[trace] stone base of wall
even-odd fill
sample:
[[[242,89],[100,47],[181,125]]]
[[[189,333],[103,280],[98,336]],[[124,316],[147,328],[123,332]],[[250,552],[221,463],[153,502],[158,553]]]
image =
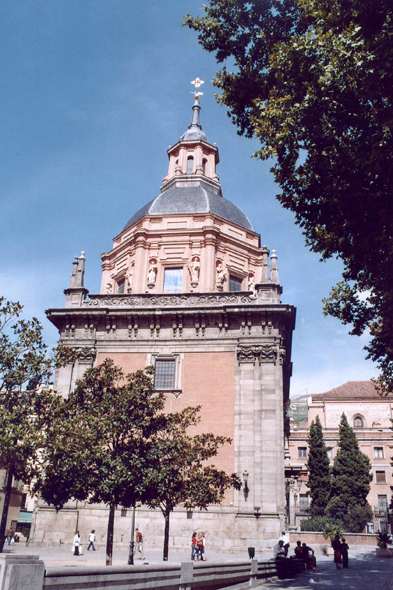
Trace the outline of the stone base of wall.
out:
[[[296,541],[300,540],[302,543],[304,542],[315,549],[320,545],[325,545],[330,546],[330,540],[325,538],[321,532],[291,532],[290,535],[291,546],[296,546]],[[375,534],[370,534],[344,533],[344,536],[348,545],[363,545],[376,547],[377,542]]]
[[[255,547],[257,552],[271,551],[279,538],[282,527],[282,518],[278,515],[261,515],[258,519],[252,514],[239,514],[231,507],[214,507],[206,511],[177,509],[171,514],[169,548],[188,549],[191,544],[191,537],[193,532],[205,531],[207,547],[212,550],[229,553],[246,552],[249,546]],[[30,546],[49,546],[67,545],[71,546],[76,530],[80,531],[82,543],[86,548],[90,531],[96,529],[97,546],[105,546],[108,515],[108,509],[100,505],[71,504],[67,506],[57,513],[53,508],[42,506],[34,510]],[[135,525],[143,534],[145,548],[163,548],[164,528],[164,519],[160,511],[138,508],[136,512]],[[132,509],[125,511],[116,510],[114,537],[115,548],[129,547],[132,515]]]

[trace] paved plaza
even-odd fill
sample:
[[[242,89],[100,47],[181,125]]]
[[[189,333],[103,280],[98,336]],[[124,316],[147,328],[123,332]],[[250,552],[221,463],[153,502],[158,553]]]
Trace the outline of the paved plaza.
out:
[[[373,548],[353,548],[350,552],[349,570],[336,569],[332,558],[317,554],[317,571],[300,574],[294,579],[288,580],[279,580],[261,584],[256,587],[260,590],[307,590],[311,589],[332,590],[393,590],[393,559],[387,559],[377,558]],[[94,551],[85,552],[82,556],[77,557],[72,555],[71,548],[65,547],[48,548],[28,547],[22,543],[4,547],[5,552],[17,555],[28,554],[39,555],[44,562],[47,568],[54,567],[98,566],[105,565],[105,548],[101,547]],[[162,563],[162,549],[150,549],[146,547],[146,560],[142,561],[136,558],[135,563],[139,565],[143,563],[150,564]],[[229,554],[207,553],[209,562],[227,562],[246,558],[247,554]],[[190,560],[189,550],[181,551],[171,549],[168,562],[177,563]],[[113,565],[127,565],[127,549],[114,550]],[[270,555],[256,555],[257,558],[269,559]]]

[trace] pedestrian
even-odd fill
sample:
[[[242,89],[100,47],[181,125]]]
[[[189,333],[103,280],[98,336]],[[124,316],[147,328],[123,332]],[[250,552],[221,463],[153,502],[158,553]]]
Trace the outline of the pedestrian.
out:
[[[8,529],[6,537],[7,539],[8,545],[10,545],[11,544],[13,532],[12,529]]]
[[[335,538],[331,543],[331,545],[334,551],[334,563],[336,564],[336,568],[339,569],[341,568],[341,557],[342,559],[341,546],[340,537],[337,533],[335,537]]]
[[[194,561],[194,560],[197,561],[197,544],[196,546],[197,540],[197,534],[195,531],[192,535],[191,544],[191,560]]]
[[[283,546],[285,551],[286,556],[288,556],[289,549],[290,545],[290,537],[288,532],[284,531],[282,531],[281,540],[283,540],[284,544]]]
[[[94,552],[95,550],[95,545],[94,545],[96,538],[95,534],[95,530],[93,529],[89,535],[89,543],[87,549],[87,551],[89,551],[91,547]]]
[[[302,543],[302,553],[305,564],[308,570],[312,570],[314,571],[316,567],[316,559],[314,554],[314,550],[310,547],[305,544],[307,543]]]
[[[344,538],[342,538],[341,549],[343,565],[343,568],[348,569],[348,553],[349,547]]]
[[[197,551],[198,559],[203,561],[207,561],[205,554],[205,534],[203,531],[198,535],[197,540]]]
[[[138,528],[136,528],[136,549],[134,549],[134,556],[136,551],[138,551],[141,555],[142,556],[138,559],[144,560],[145,559],[143,551],[143,536],[141,532],[140,532]]]
[[[284,542],[281,538],[276,545],[275,545],[273,550],[274,558],[277,560],[286,558],[286,555],[284,547]]]
[[[73,555],[78,556],[80,555],[80,551],[81,539],[79,532],[80,531],[76,531],[73,542]]]

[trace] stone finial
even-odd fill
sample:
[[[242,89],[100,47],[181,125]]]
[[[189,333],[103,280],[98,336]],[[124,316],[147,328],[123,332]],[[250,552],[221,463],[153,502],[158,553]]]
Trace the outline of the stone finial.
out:
[[[263,283],[270,282],[269,265],[269,253],[270,253],[265,244],[262,248],[262,271],[261,282]]]
[[[81,250],[81,255],[78,259],[77,276],[77,283],[75,286],[78,288],[83,288],[84,286],[85,263],[85,255],[84,257],[85,252]]]
[[[73,288],[77,287],[77,276],[79,260],[78,256],[76,256],[73,262],[73,264],[72,271],[68,288]]]
[[[276,284],[279,284],[279,277],[277,263],[277,259],[276,250],[272,250],[271,259],[271,281]]]

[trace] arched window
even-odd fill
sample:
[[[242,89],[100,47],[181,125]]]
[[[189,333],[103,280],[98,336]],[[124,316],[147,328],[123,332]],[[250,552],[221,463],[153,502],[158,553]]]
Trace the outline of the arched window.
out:
[[[361,416],[355,416],[353,420],[353,424],[354,428],[363,428],[364,424],[363,425],[363,420]]]
[[[187,160],[187,174],[192,174],[193,172],[193,168],[194,160],[193,156],[189,156]]]
[[[203,174],[206,174],[207,160],[206,158],[203,158],[202,165],[203,170]]]

